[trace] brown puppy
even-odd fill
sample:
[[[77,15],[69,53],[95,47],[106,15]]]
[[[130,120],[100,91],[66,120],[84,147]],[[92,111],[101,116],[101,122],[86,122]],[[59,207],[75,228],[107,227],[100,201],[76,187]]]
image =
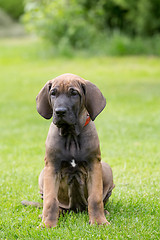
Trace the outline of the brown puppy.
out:
[[[46,227],[56,227],[60,208],[65,210],[82,211],[88,208],[90,224],[109,224],[104,215],[104,204],[110,196],[114,187],[113,180],[112,171],[108,164],[101,162],[101,156],[97,132],[93,121],[96,117],[105,107],[106,101],[99,89],[94,84],[75,75],[71,74],[64,74],[52,80],[48,81],[39,93],[36,99],[37,103],[37,110],[43,118],[50,119],[53,115],[53,122],[51,123],[46,142],[45,166],[39,177],[39,185],[43,200],[43,222]]]

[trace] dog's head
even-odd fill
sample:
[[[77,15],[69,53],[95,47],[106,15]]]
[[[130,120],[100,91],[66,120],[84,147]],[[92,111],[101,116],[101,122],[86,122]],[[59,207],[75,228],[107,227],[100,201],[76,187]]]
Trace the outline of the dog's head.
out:
[[[82,112],[87,111],[93,121],[97,116],[104,108],[106,104],[106,101],[100,90],[92,83],[77,76],[72,74],[64,74],[52,80],[48,81],[39,93],[36,99],[37,105],[37,110],[40,115],[49,120],[53,115],[53,122],[59,129],[65,125],[73,125],[77,124],[78,119],[79,119]]]

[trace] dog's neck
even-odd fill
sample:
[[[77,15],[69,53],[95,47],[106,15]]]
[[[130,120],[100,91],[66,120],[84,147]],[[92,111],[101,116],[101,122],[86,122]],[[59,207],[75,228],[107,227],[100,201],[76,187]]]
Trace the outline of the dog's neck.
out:
[[[87,113],[85,118],[81,122],[76,125],[69,125],[65,124],[60,128],[58,128],[59,134],[61,136],[65,138],[65,144],[66,150],[71,151],[74,145],[74,150],[75,148],[78,152],[80,149],[80,147],[78,137],[80,134],[83,128],[87,126],[90,123],[91,119],[88,113]]]
[[[77,130],[79,129],[74,125],[72,125],[64,124],[62,127],[58,128],[59,134],[61,136],[66,137],[71,135],[72,136],[77,136],[81,133]]]
[[[63,127],[59,128],[58,127],[59,134],[63,139],[64,137],[65,143],[65,149],[68,151],[73,152],[77,151],[76,152],[80,150],[80,147],[78,139],[79,134],[80,134],[78,130],[74,125],[70,126],[71,125],[64,125]]]

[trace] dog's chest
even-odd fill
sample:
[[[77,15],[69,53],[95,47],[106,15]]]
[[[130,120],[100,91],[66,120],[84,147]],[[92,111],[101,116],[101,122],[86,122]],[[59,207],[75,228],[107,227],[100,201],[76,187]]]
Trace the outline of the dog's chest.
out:
[[[83,187],[85,183],[87,178],[88,172],[88,165],[87,163],[82,161],[83,162],[78,162],[74,159],[71,159],[73,160],[67,162],[65,161],[61,163],[60,174],[62,179],[66,179],[66,181],[67,185],[74,189],[77,188],[80,190],[82,185]]]
[[[55,169],[56,173],[60,173],[64,167],[66,168],[68,172],[78,172],[80,168],[85,168],[87,172],[92,169],[92,163],[94,159],[99,157],[99,147],[97,134],[94,134],[90,131],[89,133],[83,132],[78,136],[72,135],[67,134],[63,135],[58,134],[54,128],[55,131],[51,131],[47,138],[46,145],[46,150],[48,159],[53,162]]]
[[[84,146],[83,143],[80,143],[80,139],[73,137],[67,137],[69,138],[64,138],[58,146],[60,146],[54,153],[54,164],[56,168],[56,171],[61,171],[65,168],[70,174],[74,174],[78,172],[83,168],[88,169],[89,165],[89,161],[90,163],[88,156],[90,155],[89,153]]]
[[[60,156],[55,159],[55,167],[57,172],[65,172],[65,175],[66,174],[73,175],[77,175],[82,172],[82,169],[85,169],[85,171],[88,171],[90,164],[89,160],[87,160],[87,156],[83,156],[80,154],[75,152],[74,155],[69,152],[64,153],[66,154]],[[64,170],[65,168],[65,171]]]

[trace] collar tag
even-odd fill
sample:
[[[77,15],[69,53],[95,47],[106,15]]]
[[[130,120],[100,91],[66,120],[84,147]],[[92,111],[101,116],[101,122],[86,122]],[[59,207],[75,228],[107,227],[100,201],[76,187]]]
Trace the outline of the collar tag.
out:
[[[88,125],[91,120],[90,116],[89,115],[88,113],[87,116],[86,121],[84,126]]]

